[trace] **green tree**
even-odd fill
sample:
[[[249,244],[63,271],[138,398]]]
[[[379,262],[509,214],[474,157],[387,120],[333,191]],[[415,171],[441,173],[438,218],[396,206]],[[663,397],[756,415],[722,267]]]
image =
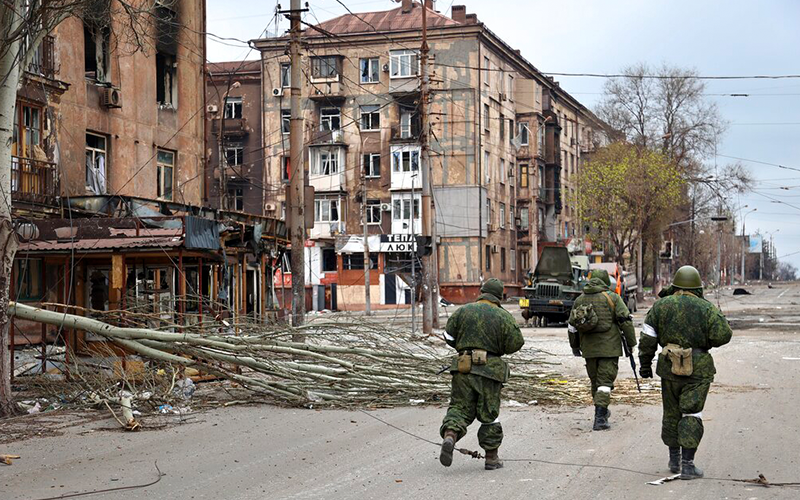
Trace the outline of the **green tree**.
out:
[[[593,153],[591,160],[584,165],[579,175],[579,188],[576,201],[583,219],[591,228],[591,236],[601,240],[607,240],[613,245],[618,264],[625,265],[625,255],[631,253],[635,245],[645,233],[663,230],[671,220],[674,210],[682,199],[683,182],[679,168],[662,153],[623,142],[616,142]]]

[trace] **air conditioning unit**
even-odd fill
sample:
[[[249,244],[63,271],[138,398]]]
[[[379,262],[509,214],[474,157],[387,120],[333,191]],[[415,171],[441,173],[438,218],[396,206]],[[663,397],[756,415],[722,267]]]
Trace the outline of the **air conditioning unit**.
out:
[[[388,73],[390,68],[389,64],[384,64],[382,70],[383,68],[383,72]]]
[[[391,205],[388,203],[382,203],[380,206],[380,210],[383,212],[387,212],[391,211]]]
[[[277,205],[274,203],[266,203],[265,206],[265,210],[268,212],[275,212],[277,208]]]
[[[120,88],[110,87],[105,87],[101,89],[101,97],[100,95],[101,106],[108,108],[122,108],[122,97]]]
[[[491,251],[494,255],[495,254],[499,252],[498,246],[496,245],[492,245],[491,247]]]
[[[273,88],[272,91],[272,95],[276,97],[279,97],[283,95],[283,88]]]
[[[207,106],[207,112],[211,114],[214,114],[218,112],[218,106],[215,104],[211,104]]]
[[[335,130],[331,131],[331,142],[334,143],[343,143],[344,141],[344,131],[340,129],[339,130]]]

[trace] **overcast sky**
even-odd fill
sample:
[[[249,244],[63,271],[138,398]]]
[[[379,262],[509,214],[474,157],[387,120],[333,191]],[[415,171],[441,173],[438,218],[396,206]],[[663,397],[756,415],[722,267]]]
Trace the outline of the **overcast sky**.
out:
[[[800,74],[800,1],[792,0],[661,0],[474,0],[458,1],[496,33],[544,72],[612,73],[640,60],[657,66],[662,63],[694,68],[702,75],[773,75]],[[711,96],[730,125],[718,148],[718,154],[800,169],[800,79],[707,81],[707,93],[750,93],[750,97]],[[758,180],[755,191],[740,198],[738,205],[758,210],[746,217],[747,231],[773,232],[778,256],[800,267],[800,171],[752,162],[743,162]],[[208,0],[208,31],[216,35],[246,40],[259,37],[268,28],[274,35],[276,28],[273,18],[275,4],[268,1],[242,0]],[[593,109],[603,85],[603,79],[579,77],[560,77],[562,87]],[[220,43],[211,38],[208,49],[209,61],[255,59],[258,55],[237,42]],[[305,15],[308,23],[325,20],[347,12],[336,0],[309,0],[311,11]],[[389,10],[398,5],[390,0],[341,0],[354,12]],[[435,8],[449,16],[451,1],[438,0]],[[719,155],[716,162],[723,164],[736,161]],[[281,19],[277,29],[282,32],[289,24]],[[282,8],[288,9],[290,0],[282,0]]]

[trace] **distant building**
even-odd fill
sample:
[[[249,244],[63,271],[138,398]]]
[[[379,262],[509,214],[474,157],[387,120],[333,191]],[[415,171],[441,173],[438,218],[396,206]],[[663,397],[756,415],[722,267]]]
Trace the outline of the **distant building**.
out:
[[[482,281],[493,276],[505,281],[508,295],[520,295],[527,271],[534,266],[541,244],[573,244],[582,234],[572,199],[578,188],[573,180],[591,141],[602,133],[602,124],[587,110],[461,6],[453,6],[452,19],[431,10],[427,14],[433,89],[430,108],[430,141],[441,295],[457,303],[476,297]],[[344,15],[307,29],[304,35],[303,83],[305,144],[304,163],[309,184],[315,188],[315,227],[309,231],[307,284],[335,288],[339,308],[362,308],[364,297],[363,245],[349,236],[363,235],[363,218],[378,242],[421,232],[421,199],[418,52],[421,42],[422,6],[407,0],[394,10]],[[264,99],[263,120],[266,184],[273,186],[288,179],[288,63],[286,37],[255,40],[262,54]],[[375,244],[372,301],[387,305],[410,302],[411,255],[395,246]],[[281,190],[270,191],[276,205],[285,201]],[[366,179],[367,197],[362,198],[362,171]]]
[[[262,147],[262,104],[261,66],[260,61],[237,61],[233,62],[208,63],[207,67],[206,114],[208,131],[206,148],[209,154],[208,205],[234,211],[275,216],[278,208],[273,205],[264,206],[265,193],[280,186],[266,186],[263,169],[265,155]],[[220,152],[225,160],[220,162]]]

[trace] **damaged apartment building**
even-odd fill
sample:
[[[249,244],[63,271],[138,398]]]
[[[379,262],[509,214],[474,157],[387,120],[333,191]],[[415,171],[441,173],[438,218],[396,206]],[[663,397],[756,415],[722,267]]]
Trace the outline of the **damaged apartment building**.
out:
[[[457,304],[477,297],[482,281],[494,276],[506,282],[508,295],[518,295],[543,245],[560,244],[582,249],[579,216],[573,205],[578,170],[585,154],[604,140],[605,126],[593,114],[461,6],[453,5],[450,18],[426,5],[432,91],[429,108],[431,160],[440,294]],[[363,223],[368,226],[372,264],[370,279],[372,300],[383,306],[410,303],[413,245],[403,244],[421,232],[420,66],[419,51],[422,39],[422,4],[404,0],[395,10],[347,14],[305,29],[301,91],[304,121],[304,163],[308,184],[314,188],[314,227],[307,236],[307,286],[323,288],[340,310],[364,308]],[[254,40],[262,55],[264,185],[277,186],[287,182],[290,173],[288,141],[289,83],[288,37]],[[274,189],[264,205],[278,207],[284,203],[283,190]]]
[[[13,270],[12,298],[28,304],[68,304],[78,315],[115,309],[150,314],[157,326],[182,325],[224,318],[269,319],[273,307],[272,270],[281,257],[286,239],[285,223],[254,208],[252,212],[208,206],[209,188],[206,182],[205,121],[205,3],[186,0],[141,2],[150,9],[131,34],[128,13],[115,8],[116,2],[97,0],[82,12],[63,21],[45,38],[24,75],[16,104],[12,166],[12,212],[21,239]],[[80,353],[90,346],[82,332],[67,332],[17,320],[11,333],[18,345],[63,341]]]

